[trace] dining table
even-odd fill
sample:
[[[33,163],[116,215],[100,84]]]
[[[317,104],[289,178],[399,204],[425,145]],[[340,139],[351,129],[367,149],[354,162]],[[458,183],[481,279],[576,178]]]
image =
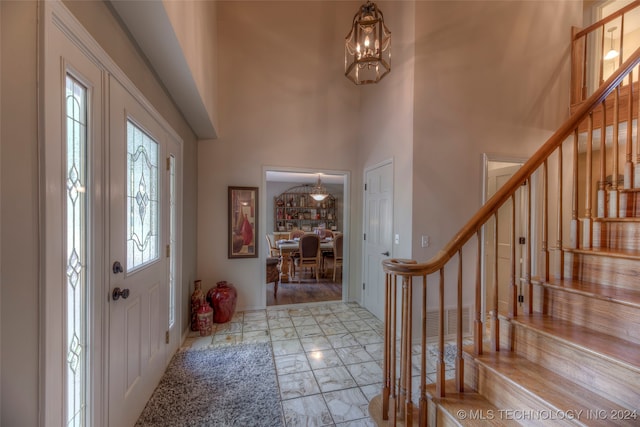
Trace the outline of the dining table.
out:
[[[300,251],[299,240],[293,239],[295,240],[280,240],[275,243],[280,252],[281,257],[280,276],[280,283],[289,283],[289,275],[291,258],[291,254],[295,253]],[[333,239],[322,239],[320,242],[320,252],[328,252],[333,250]]]

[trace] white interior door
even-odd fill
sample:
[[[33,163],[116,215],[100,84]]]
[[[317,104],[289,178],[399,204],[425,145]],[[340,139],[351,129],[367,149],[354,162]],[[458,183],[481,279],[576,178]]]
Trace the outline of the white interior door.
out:
[[[511,198],[498,210],[498,227],[497,258],[498,312],[504,314],[508,313],[510,279],[511,275],[511,256],[512,210],[513,204]],[[495,219],[491,218],[485,227],[485,269],[485,298],[487,315],[494,307],[494,300],[496,279],[495,274],[495,256],[496,248],[494,235]],[[519,169],[519,165],[489,170],[487,176],[487,200]],[[520,192],[516,192],[516,221],[519,217],[520,202]],[[520,263],[516,262],[516,278],[519,277]]]
[[[169,291],[167,247],[168,241],[168,201],[165,176],[166,164],[164,147],[166,138],[163,129],[152,117],[113,77],[110,81],[110,230],[110,262],[111,266],[109,317],[109,426],[117,427],[133,425],[158,382],[166,366],[168,347],[165,342],[165,335],[168,331]]]
[[[364,246],[364,277],[363,306],[380,319],[384,318],[385,276],[382,266],[382,260],[391,256],[392,244],[393,182],[393,167],[391,162],[365,171],[365,181],[366,185],[364,201],[364,231],[365,235]]]

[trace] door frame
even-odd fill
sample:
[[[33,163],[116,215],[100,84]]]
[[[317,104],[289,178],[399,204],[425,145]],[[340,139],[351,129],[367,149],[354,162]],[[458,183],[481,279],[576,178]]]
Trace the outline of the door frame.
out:
[[[110,76],[117,80],[163,128],[165,135],[179,145],[180,151],[177,167],[179,171],[177,188],[182,189],[183,140],[127,76],[61,1],[39,2],[39,15],[37,53],[40,62],[38,72],[41,83],[38,95],[39,127],[39,201],[40,268],[39,345],[38,392],[41,403],[39,418],[42,426],[56,426],[61,425],[65,398],[63,382],[62,338],[64,325],[61,296],[66,282],[63,273],[64,263],[60,260],[62,207],[63,199],[60,132],[62,104],[47,98],[49,89],[61,83],[56,76],[60,71],[60,60],[52,60],[49,45],[49,36],[58,31],[102,72],[102,95],[102,124],[99,146],[95,148],[100,164],[94,172],[95,198],[90,201],[94,216],[99,214],[99,220],[92,226],[95,230],[89,248],[94,263],[93,296],[88,301],[89,320],[92,348],[88,362],[89,388],[87,392],[87,402],[91,407],[90,425],[103,426],[108,424],[108,362],[103,354],[109,354],[109,289],[108,254],[109,219],[107,198],[109,182],[107,151],[108,153],[108,81]],[[176,337],[182,340],[182,270],[176,272]],[[182,247],[182,192],[179,191],[176,234],[178,248]],[[180,267],[182,254],[179,248],[176,263]],[[171,347],[177,347],[180,343],[171,341]]]
[[[488,192],[490,164],[493,163],[502,163],[514,165],[518,164],[523,165],[527,159],[523,157],[509,156],[491,153],[483,153],[482,158],[483,166],[482,171],[483,175],[482,184],[482,197],[481,204],[484,205],[489,198]],[[481,318],[483,322],[486,321],[488,313],[487,308],[486,293],[487,289],[486,276],[486,232],[485,227],[482,227],[481,240],[482,238],[481,246],[482,250],[481,257],[481,290],[482,300]],[[516,221],[518,224],[518,211],[516,214]],[[520,203],[519,209],[521,214],[522,206]]]
[[[365,189],[366,179],[369,172],[382,167],[387,166],[391,166],[391,177],[392,181],[391,185],[390,228],[390,233],[389,240],[391,243],[390,254],[390,258],[394,257],[395,248],[394,239],[395,209],[394,210],[395,194],[395,165],[393,157],[368,166],[364,168],[362,178],[363,180],[361,189],[362,193],[362,227],[360,239],[361,245],[361,280],[364,284],[367,277],[367,267],[366,262],[367,256],[366,249],[366,245],[364,241],[364,228],[366,223],[367,211],[367,192]],[[366,308],[365,299],[365,291],[360,287],[360,304]],[[379,267],[382,269],[382,265]]]
[[[351,176],[350,172],[345,170],[319,169],[292,167],[273,166],[263,166],[262,171],[262,186],[259,192],[259,229],[267,231],[270,228],[266,222],[268,201],[267,200],[267,172],[270,171],[280,172],[303,173],[317,176],[318,174],[339,175],[343,175],[343,201],[342,224],[342,231],[346,238],[343,242],[342,292],[342,302],[348,301],[349,289],[348,287],[350,274],[350,243],[351,238],[350,225],[350,218],[348,214],[351,210],[351,199],[350,190]],[[266,309],[267,299],[266,294],[267,290],[266,277],[266,266],[267,251],[263,250],[259,250],[260,276],[260,306]],[[261,239],[265,239],[262,235]]]

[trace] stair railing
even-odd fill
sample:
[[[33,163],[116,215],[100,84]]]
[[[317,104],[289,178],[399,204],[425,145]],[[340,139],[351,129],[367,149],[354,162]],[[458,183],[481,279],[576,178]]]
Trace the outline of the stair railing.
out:
[[[625,50],[632,51],[638,46],[628,42],[625,47],[625,18],[635,9],[640,6],[640,0],[636,0],[601,20],[583,29],[572,27],[571,59],[571,103],[575,104],[585,100],[589,94],[589,86],[595,88],[601,85],[605,79],[605,66],[613,71],[623,64]],[[614,24],[620,24],[615,32],[621,35],[615,46],[619,47],[618,56],[611,59],[605,59],[605,53],[610,46],[605,29],[608,25],[611,30]],[[613,45],[614,32],[609,32],[609,39]]]
[[[632,163],[632,126],[627,126],[625,181],[619,187],[617,179],[607,179],[609,171],[613,177],[618,177],[619,129],[622,122],[632,123],[640,108],[640,96],[637,90],[630,92],[624,114],[619,95],[623,80],[633,81],[633,70],[640,62],[640,47],[581,105],[520,169],[499,189],[434,257],[425,262],[403,259],[388,259],[382,262],[386,275],[385,294],[385,329],[382,394],[372,401],[370,408],[374,419],[388,420],[388,426],[396,426],[399,420],[405,425],[427,426],[427,310],[430,306],[427,297],[428,277],[437,276],[437,292],[438,328],[435,359],[436,375],[432,398],[445,398],[445,270],[457,258],[455,356],[455,394],[464,392],[465,377],[463,355],[463,281],[472,282],[475,290],[473,337],[473,353],[482,354],[485,327],[481,313],[482,293],[482,232],[494,234],[494,254],[498,248],[498,210],[509,200],[513,201],[509,217],[511,230],[511,269],[508,286],[508,302],[507,317],[544,311],[543,307],[534,297],[534,283],[549,280],[552,264],[555,278],[571,277],[571,269],[565,269],[565,262],[571,264],[572,251],[597,247],[600,237],[597,224],[608,216],[624,215],[628,208],[626,197],[640,193],[640,182],[633,182],[634,167]],[[420,351],[420,388],[417,408],[412,399],[412,357],[416,357],[413,334],[413,291],[417,286],[421,292]],[[527,249],[522,277],[516,277],[515,231],[516,221],[515,195],[522,190],[527,212],[525,216]],[[499,351],[501,347],[509,349],[509,344],[500,342],[501,321],[498,315],[498,273],[493,276],[493,295],[487,296],[487,305],[491,306],[488,332],[491,351]],[[464,272],[463,252],[475,250],[475,272]],[[538,235],[534,237],[532,221],[534,210],[541,219]],[[592,195],[597,182],[597,211],[592,213]],[[550,228],[556,232],[556,244],[551,248],[548,242]],[[565,225],[569,225],[569,243],[563,239]],[[640,156],[635,165],[636,179],[640,177]],[[540,251],[538,264],[534,266],[533,251]],[[608,131],[611,127],[611,145],[605,145]],[[539,192],[533,201],[532,185],[537,186]],[[555,182],[553,198],[549,193],[552,178]],[[555,217],[549,217],[552,202],[556,210]],[[557,166],[551,173],[548,164],[554,160]],[[606,117],[610,102],[613,120]],[[571,169],[571,175],[564,176],[564,168]],[[526,291],[518,295],[519,283]],[[522,313],[518,313],[518,303],[523,304]],[[493,230],[486,229],[492,218]],[[534,280],[532,275],[535,271],[540,276]],[[594,177],[594,163],[599,173]],[[607,153],[613,159],[607,163]],[[572,184],[563,186],[565,179]],[[552,259],[549,252],[557,254]]]

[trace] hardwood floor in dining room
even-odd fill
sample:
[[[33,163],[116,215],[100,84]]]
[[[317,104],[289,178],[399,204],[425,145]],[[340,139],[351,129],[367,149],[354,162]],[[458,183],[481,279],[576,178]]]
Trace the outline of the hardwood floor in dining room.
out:
[[[342,298],[342,279],[340,274],[336,278],[336,282],[332,282],[332,277],[321,277],[317,283],[315,279],[308,271],[301,277],[301,283],[297,282],[297,276],[292,278],[290,283],[279,283],[276,299],[273,294],[274,284],[272,283],[267,284],[267,306],[285,305],[315,302],[332,301],[340,301]]]

